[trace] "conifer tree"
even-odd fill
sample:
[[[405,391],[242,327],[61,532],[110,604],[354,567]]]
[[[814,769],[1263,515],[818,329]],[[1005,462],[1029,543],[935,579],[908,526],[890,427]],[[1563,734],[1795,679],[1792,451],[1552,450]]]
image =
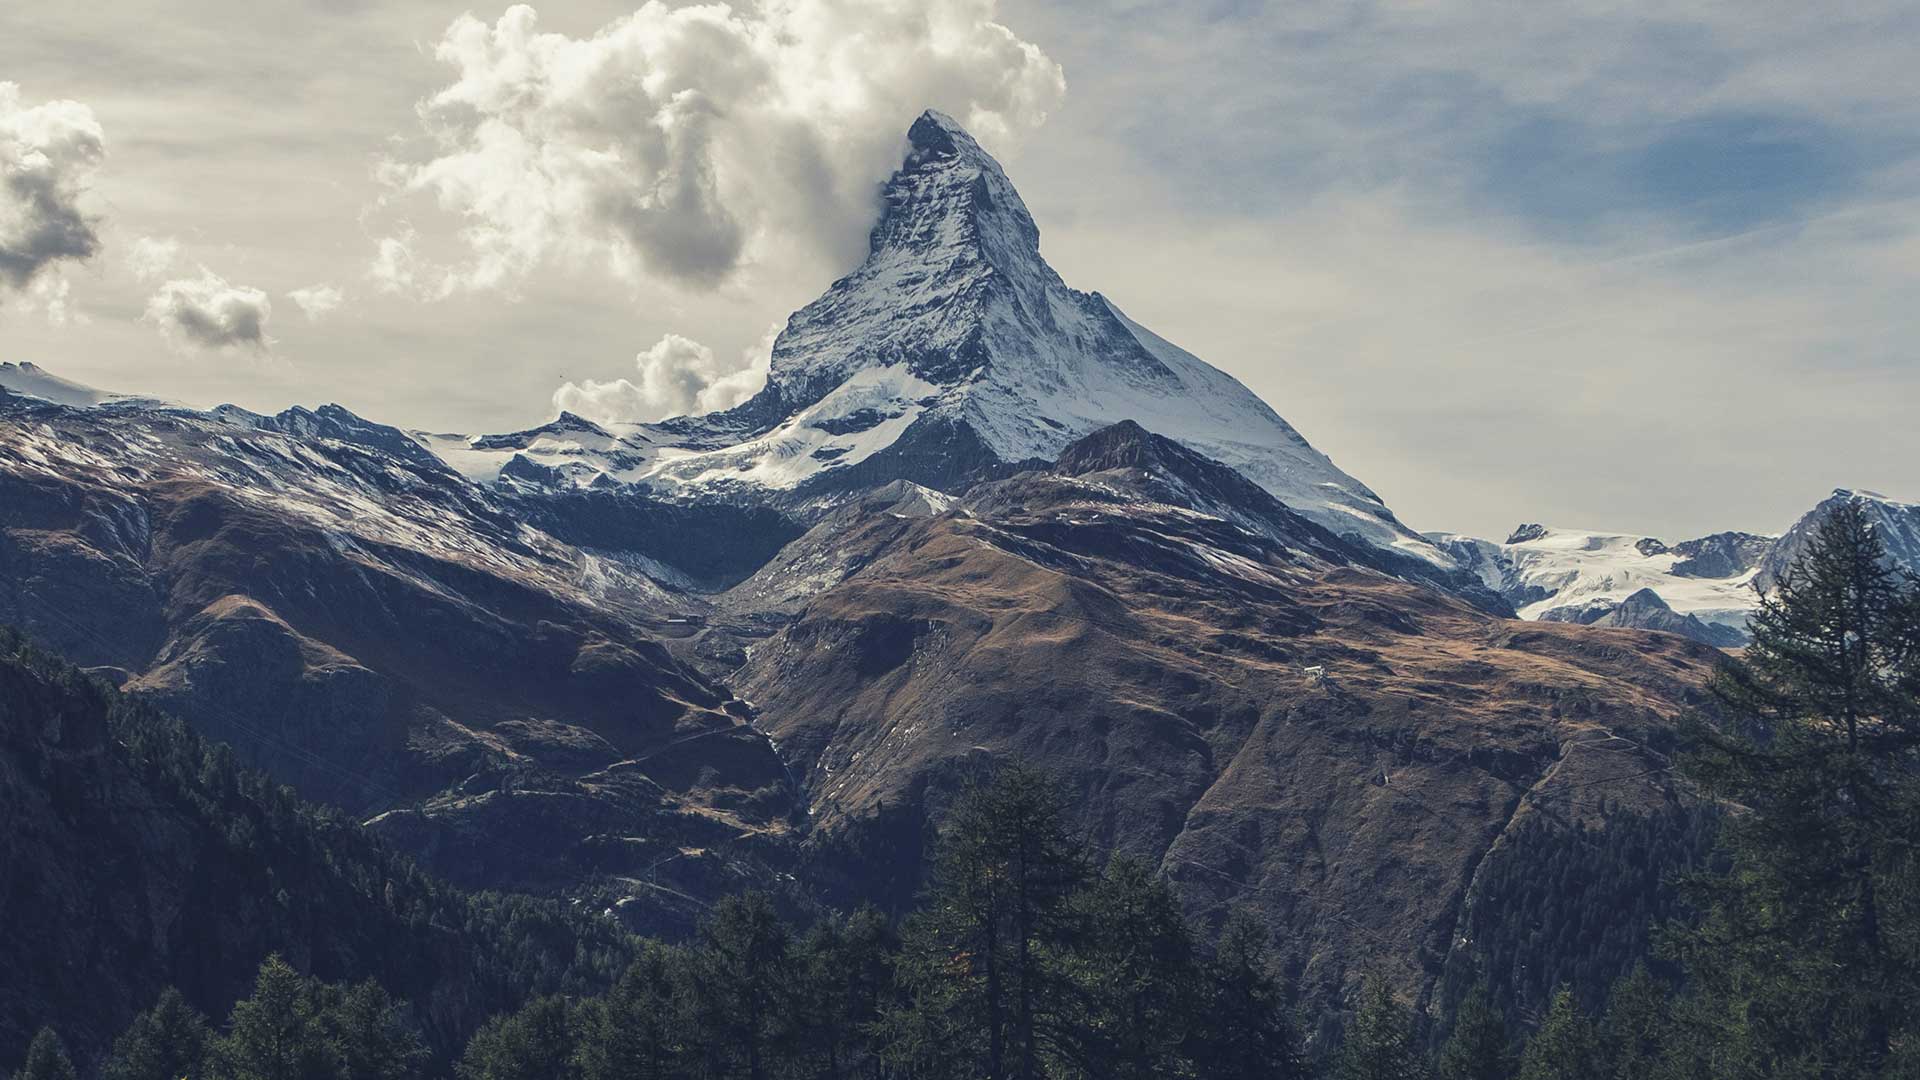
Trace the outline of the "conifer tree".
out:
[[[721,899],[701,927],[698,946],[689,964],[690,1005],[708,1069],[723,1075],[739,1074],[750,1080],[767,1080],[790,1051],[794,1028],[790,1005],[793,976],[790,951],[791,934],[765,894],[756,892]]]
[[[1295,1080],[1308,1074],[1297,1034],[1286,1013],[1283,991],[1273,974],[1267,931],[1257,919],[1244,909],[1230,914],[1205,968],[1206,991],[1192,1029],[1196,1045],[1190,1051],[1200,1080]]]
[[[223,1080],[330,1080],[341,1075],[340,1050],[324,1028],[315,985],[276,955],[270,955],[259,969],[251,996],[236,1003],[230,1015],[227,1034],[216,1042],[212,1057],[215,1075]]]
[[[584,1003],[576,1017],[575,1063],[582,1080],[665,1080],[677,1074],[680,1047],[679,1010],[675,992],[679,954],[657,943],[649,943],[605,997]]]
[[[64,1043],[51,1028],[44,1027],[39,1030],[30,1044],[27,1057],[21,1070],[14,1074],[14,1080],[76,1080],[76,1072],[70,1060]]]
[[[1695,750],[1684,762],[1687,774],[1712,795],[1742,808],[1722,829],[1729,869],[1693,882],[1697,903],[1708,913],[1699,926],[1674,939],[1695,991],[1718,997],[1723,1005],[1705,1012],[1737,1022],[1721,1039],[1745,1038],[1768,1068],[1808,1067],[1844,1073],[1876,1071],[1913,1020],[1920,993],[1920,959],[1910,927],[1920,916],[1920,606],[1920,586],[1889,569],[1871,521],[1857,504],[1845,503],[1825,518],[1808,550],[1749,622],[1753,640],[1739,661],[1726,664],[1712,685],[1720,716],[1689,728]]]
[[[1471,988],[1456,1011],[1452,1030],[1440,1050],[1437,1065],[1438,1080],[1510,1080],[1514,1072],[1514,1063],[1510,1040],[1504,1018],[1494,1006],[1486,982],[1480,981]]]
[[[1604,1074],[1598,1038],[1590,1021],[1581,1013],[1570,989],[1563,987],[1555,995],[1548,1013],[1541,1026],[1528,1042],[1521,1063],[1518,1080],[1602,1080]]]
[[[919,917],[911,921],[901,975],[913,1001],[910,1010],[890,1016],[891,1055],[924,1069],[969,1068],[990,1080],[1040,1080],[1042,1041],[1064,999],[1056,957],[1064,950],[1070,922],[1067,900],[1086,874],[1076,848],[1066,833],[1057,784],[1045,774],[1018,766],[1004,767],[990,784],[970,790],[956,805],[940,838],[931,889]],[[973,1066],[953,1064],[976,1056]]]
[[[868,906],[845,920],[823,919],[795,944],[796,1000],[793,1006],[800,1021],[798,1037],[819,1076],[857,1076],[872,1073],[880,1063],[869,1050],[870,1033],[887,1001],[892,983],[893,934],[885,918]]]
[[[1115,1080],[1152,1080],[1185,1072],[1184,1035],[1190,1028],[1201,985],[1191,936],[1170,889],[1143,862],[1118,856],[1093,886],[1076,895],[1071,903],[1081,928],[1062,956],[1072,982],[1072,1003],[1060,1025],[1058,1042],[1076,1074]]]
[[[1600,1025],[1599,1039],[1607,1075],[1613,1080],[1651,1080],[1662,1075],[1667,1048],[1675,1036],[1670,1016],[1672,1004],[1666,989],[1642,964],[1616,983],[1609,995],[1607,1010]]]
[[[517,1013],[495,1017],[482,1026],[471,1039],[455,1069],[461,1080],[573,1080],[573,1049],[566,1002],[557,997],[546,997],[534,1000]]]
[[[1428,1074],[1427,1062],[1416,1041],[1411,1014],[1396,1001],[1390,988],[1382,977],[1372,976],[1363,985],[1357,1011],[1346,1033],[1333,1070],[1334,1080],[1423,1080]]]
[[[337,991],[326,1010],[326,1024],[339,1048],[345,1075],[351,1080],[410,1080],[421,1075],[429,1055],[420,1035],[388,993],[372,979]]]
[[[116,1042],[104,1069],[105,1080],[200,1080],[213,1037],[204,1017],[190,1006],[178,990],[170,987],[161,994],[152,1008],[138,1015]]]

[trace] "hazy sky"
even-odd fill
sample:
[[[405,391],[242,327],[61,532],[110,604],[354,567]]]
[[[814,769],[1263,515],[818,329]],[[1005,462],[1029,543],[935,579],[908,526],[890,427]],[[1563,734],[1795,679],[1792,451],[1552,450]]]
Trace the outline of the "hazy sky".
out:
[[[333,400],[382,421],[437,430],[504,431],[549,419],[562,386],[626,379],[633,409],[712,407],[749,392],[767,332],[857,260],[883,179],[922,107],[952,112],[999,154],[1042,227],[1044,252],[1071,285],[1104,292],[1131,316],[1243,380],[1416,528],[1502,534],[1520,520],[1648,532],[1673,540],[1723,528],[1778,529],[1836,485],[1920,499],[1920,10],[1908,2],[1651,4],[1402,2],[1319,3],[927,0],[788,0],[727,8],[587,2],[512,8],[358,0],[18,1],[0,7],[0,359],[29,360],[96,386],[268,410]]]

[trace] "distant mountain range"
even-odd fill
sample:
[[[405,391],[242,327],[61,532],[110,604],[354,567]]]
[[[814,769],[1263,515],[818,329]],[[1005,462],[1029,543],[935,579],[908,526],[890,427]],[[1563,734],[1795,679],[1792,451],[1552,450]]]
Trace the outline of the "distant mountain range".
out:
[[[1441,532],[1426,534],[1513,606],[1521,618],[1668,630],[1723,648],[1745,644],[1747,616],[1790,570],[1821,521],[1838,505],[1851,502],[1865,508],[1894,565],[1920,569],[1920,505],[1900,502],[1872,492],[1838,489],[1777,536],[1728,531],[1670,545],[1652,537],[1521,525],[1503,543]]]
[[[1663,759],[1672,718],[1701,704],[1706,676],[1832,499],[1778,538],[1728,533],[1681,543],[1526,526],[1502,543],[1414,531],[1239,383],[1132,322],[1099,295],[1070,290],[1040,257],[1038,228],[999,165],[950,119],[930,111],[914,123],[862,265],[793,317],[775,344],[768,386],[738,409],[647,424],[599,425],[569,414],[527,432],[473,436],[410,432],[330,406],[264,415],[229,406],[203,410],[81,387],[30,364],[0,365],[0,621],[217,739],[310,798],[338,806],[454,883],[590,898],[639,929],[682,932],[711,897],[749,883],[787,884],[822,902],[902,905],[920,880],[925,832],[969,779],[1013,758],[1055,771],[1092,851],[1132,853],[1157,865],[1204,926],[1246,906],[1299,945],[1302,983],[1333,995],[1382,956],[1398,984],[1424,994],[1470,942],[1457,933],[1470,906],[1484,923],[1510,899],[1484,893],[1476,869],[1516,831],[1588,828],[1678,802]],[[1920,508],[1841,491],[1872,506],[1896,559],[1920,566]]]

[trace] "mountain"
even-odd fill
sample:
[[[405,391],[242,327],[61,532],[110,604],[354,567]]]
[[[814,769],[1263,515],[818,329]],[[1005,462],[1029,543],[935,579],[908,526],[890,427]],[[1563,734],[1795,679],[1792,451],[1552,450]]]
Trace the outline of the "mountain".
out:
[[[1671,632],[1718,647],[1733,648],[1745,644],[1748,636],[1742,631],[1730,626],[1704,622],[1695,614],[1679,615],[1653,588],[1643,588],[1616,602],[1609,601],[1580,607],[1569,606],[1552,609],[1540,615],[1541,620],[1573,622],[1593,626],[1626,627]]]
[[[97,390],[55,375],[33,363],[0,362],[0,392],[31,396],[55,403],[74,406],[90,406],[112,402],[141,400],[131,396]]]
[[[1162,466],[1168,444],[1129,424],[1071,444],[1051,466],[976,485],[947,505],[897,513],[885,499],[823,524],[794,546],[842,558],[779,566],[812,588],[789,625],[756,645],[733,682],[803,785],[811,828],[804,845],[848,882],[897,882],[922,830],[971,778],[1000,760],[1038,763],[1056,772],[1090,848],[1140,856],[1172,879],[1189,914],[1212,927],[1234,907],[1250,907],[1299,950],[1307,986],[1340,987],[1376,959],[1411,993],[1430,990],[1445,964],[1480,859],[1523,821],[1558,830],[1672,803],[1660,756],[1670,718],[1697,705],[1716,651],[1670,634],[1507,620],[1364,565],[1364,552],[1296,515],[1267,522],[1233,504],[1204,509],[1235,474],[1221,463],[1174,453],[1178,474]],[[769,581],[741,585],[766,596]]]
[[[0,868],[0,972],[0,1062],[18,1062],[38,1025],[54,1022],[84,1063],[97,1058],[112,1037],[171,984],[204,1012],[219,1015],[249,988],[260,960],[277,951],[305,971],[331,979],[377,978],[412,1005],[412,1013],[444,1060],[490,1015],[542,992],[599,988],[633,947],[615,924],[582,916],[557,903],[469,895],[428,878],[349,820],[301,802],[260,774],[236,767],[230,751],[0,630]]]
[[[643,425],[597,426],[572,418],[509,437],[424,436],[425,443],[470,477],[571,487],[628,483],[674,499],[773,499],[804,510],[900,479],[945,492],[1024,463],[1052,461],[1070,442],[1127,419],[1235,469],[1295,511],[1333,532],[1404,556],[1428,572],[1453,570],[1451,559],[1399,522],[1375,493],[1339,469],[1242,384],[1134,323],[1101,295],[1070,290],[1040,256],[1038,227],[998,163],[952,120],[931,110],[912,124],[906,161],[887,183],[865,262],[792,317],[774,343],[768,384],[756,397],[730,412]]]
[[[1670,545],[1654,537],[1521,525],[1503,543],[1442,532],[1427,536],[1511,605],[1521,618],[1666,630],[1723,648],[1745,644],[1747,617],[1800,556],[1823,520],[1837,507],[1850,502],[1864,507],[1887,549],[1888,564],[1920,572],[1920,505],[1899,502],[1875,493],[1837,489],[1779,536],[1727,531]]]
[[[1553,528],[1529,523],[1516,528],[1503,543],[1439,532],[1429,536],[1491,589],[1506,599],[1523,619],[1636,626],[1677,632],[1723,648],[1744,643],[1746,617],[1760,599],[1752,586],[1760,562],[1774,538],[1744,533],[1722,533],[1670,546],[1654,537]]]
[[[709,850],[785,829],[792,802],[780,760],[728,691],[675,655],[663,640],[705,602],[652,579],[643,555],[583,550],[531,525],[502,494],[467,482],[405,434],[334,406],[262,416],[228,406],[203,412],[149,402],[112,400],[81,408],[12,393],[0,397],[0,623],[12,624],[141,699],[181,716],[304,795],[364,818],[460,884],[555,889],[609,876],[635,878],[681,848]],[[663,887],[671,878],[633,887],[673,907],[680,923],[694,907]]]
[[[1756,587],[1769,591],[1791,570],[1795,561],[1802,555],[1824,519],[1835,509],[1850,502],[1864,509],[1868,520],[1887,550],[1886,560],[1890,565],[1920,572],[1920,504],[1899,502],[1873,492],[1836,489],[1830,496],[1796,521],[1760,561],[1756,577]]]
[[[1523,823],[1538,844],[1676,801],[1662,764],[1671,718],[1696,706],[1718,652],[1667,632],[1510,619],[1519,597],[1506,547],[1557,551],[1547,529],[1504,546],[1418,537],[1241,385],[1132,323],[1100,296],[1069,290],[1040,257],[1034,222],[998,165],[949,120],[931,112],[915,122],[862,265],[793,317],[775,345],[767,387],[736,410],[651,424],[599,424],[568,413],[528,431],[475,437],[402,430],[331,405],[265,414],[84,393],[40,379],[0,394],[0,615],[148,705],[166,709],[455,884],[567,896],[653,932],[678,933],[716,896],[757,882],[831,902],[903,905],[922,876],[924,843],[959,787],[999,761],[1023,760],[1060,775],[1090,852],[1138,854],[1165,871],[1191,915],[1214,928],[1231,908],[1250,907],[1297,945],[1316,996],[1334,1001],[1372,958],[1388,956],[1399,988],[1424,995],[1446,971],[1485,856]],[[1681,553],[1632,550],[1673,580],[1748,564],[1747,541],[1712,537]],[[1665,596],[1671,630],[1697,613]],[[1644,596],[1627,607],[1633,620],[1660,614]]]

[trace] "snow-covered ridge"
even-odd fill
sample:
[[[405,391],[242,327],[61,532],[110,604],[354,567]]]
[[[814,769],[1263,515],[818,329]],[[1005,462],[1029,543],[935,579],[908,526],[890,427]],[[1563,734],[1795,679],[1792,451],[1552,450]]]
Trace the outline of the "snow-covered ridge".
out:
[[[1889,565],[1920,571],[1920,504],[1905,503],[1871,492],[1838,489],[1777,536],[1728,531],[1670,546],[1650,536],[1522,525],[1503,542],[1437,532],[1428,536],[1512,604],[1522,618],[1581,622],[1618,621],[1634,613],[1628,601],[1643,589],[1651,592],[1682,620],[1688,617],[1745,636],[1747,618],[1803,553],[1825,517],[1848,502],[1863,507],[1886,548]],[[1695,635],[1718,644],[1720,634]]]
[[[1586,622],[1602,617],[1640,590],[1650,589],[1676,613],[1741,632],[1759,597],[1752,584],[1757,568],[1757,558],[1738,559],[1722,573],[1692,577],[1688,571],[1695,542],[1671,547],[1650,536],[1531,526],[1520,527],[1505,543],[1451,534],[1429,534],[1493,589],[1506,597],[1523,619],[1550,618]],[[1763,552],[1771,537],[1753,537]]]
[[[153,399],[98,390],[55,375],[31,362],[0,362],[0,391],[33,397],[57,404],[75,407],[90,407],[104,404],[141,402],[154,404]]]

